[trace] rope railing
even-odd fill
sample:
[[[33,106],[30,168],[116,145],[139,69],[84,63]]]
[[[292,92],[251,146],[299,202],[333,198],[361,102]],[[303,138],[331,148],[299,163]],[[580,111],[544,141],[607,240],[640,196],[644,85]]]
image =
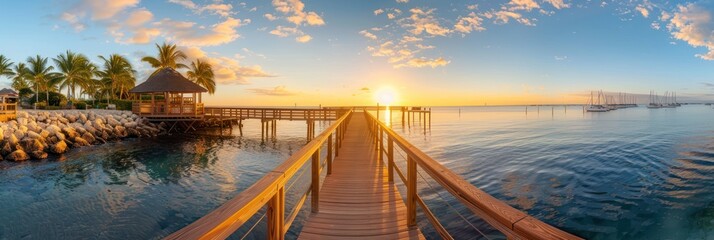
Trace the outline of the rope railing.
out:
[[[323,168],[327,168],[327,174],[331,173],[333,159],[338,155],[347,125],[352,114],[350,109],[319,135],[277,167],[235,197],[203,217],[166,237],[166,239],[224,239],[228,237],[244,224],[262,208],[267,207],[265,215],[267,219],[267,234],[266,239],[283,239],[309,194],[311,198],[311,210],[315,212],[319,211],[320,177]],[[287,184],[309,160],[311,174],[310,187],[304,193],[286,220],[285,211],[286,187],[292,187],[292,184]],[[323,163],[320,157],[324,143],[327,143],[327,155]],[[256,227],[251,226],[250,232]]]
[[[449,239],[453,238],[428,208],[417,192],[417,168],[421,168],[426,173],[435,181],[475,215],[479,217],[511,239],[582,239],[576,236],[556,228],[506,204],[474,186],[460,176],[427,155],[400,136],[370,113],[365,110],[364,115],[368,122],[368,128],[378,154],[378,161],[382,161],[386,154],[388,180],[394,182],[394,172],[396,172],[406,187],[407,225],[416,226],[416,214],[417,206],[421,207],[427,218],[442,238]],[[406,175],[394,165],[394,149],[395,145],[406,154],[407,166]],[[385,148],[385,134],[387,143]]]

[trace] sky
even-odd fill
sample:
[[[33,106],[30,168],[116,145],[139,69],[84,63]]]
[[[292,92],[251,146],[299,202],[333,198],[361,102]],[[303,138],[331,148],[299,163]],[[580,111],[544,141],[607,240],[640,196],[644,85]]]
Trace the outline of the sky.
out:
[[[35,55],[53,58],[67,50],[83,53],[99,64],[99,57],[117,53],[129,57],[138,73],[136,82],[141,83],[153,70],[139,58],[157,53],[155,44],[176,43],[192,60],[199,58],[212,63],[216,75],[217,93],[203,98],[207,106],[297,106],[374,105],[383,100],[379,95],[394,95],[392,105],[491,105],[585,103],[592,90],[646,94],[652,90],[661,94],[673,90],[682,99],[692,101],[714,101],[714,1],[678,1],[632,0],[623,1],[525,0],[478,1],[474,0],[440,1],[412,0],[269,0],[263,1],[191,0],[53,0],[49,1],[9,1],[4,3],[0,21],[5,22],[0,44],[0,53],[17,63]],[[0,86],[9,86],[10,80],[0,77]]]

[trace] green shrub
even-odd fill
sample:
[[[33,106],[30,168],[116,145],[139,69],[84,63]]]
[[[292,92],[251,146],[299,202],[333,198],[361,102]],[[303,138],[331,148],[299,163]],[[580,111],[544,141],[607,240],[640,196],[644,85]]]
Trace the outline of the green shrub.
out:
[[[132,101],[126,100],[110,100],[109,102],[116,105],[116,109],[119,110],[132,110]]]
[[[109,106],[108,105],[107,103],[98,103],[98,107],[96,108],[101,109],[105,109]]]
[[[87,107],[87,103],[86,103],[82,101],[78,101],[73,104],[76,110],[77,109],[86,109]]]
[[[63,95],[59,93],[53,92],[49,92],[49,105],[54,106],[60,106],[61,102],[65,102],[66,104],[66,97]],[[36,95],[39,97],[39,101],[42,102],[47,102],[47,96],[46,92],[40,92]],[[30,104],[34,104],[36,101],[36,96],[34,95],[30,97],[29,102]]]
[[[58,110],[61,108],[58,106],[44,106],[44,108],[42,109],[47,110]]]

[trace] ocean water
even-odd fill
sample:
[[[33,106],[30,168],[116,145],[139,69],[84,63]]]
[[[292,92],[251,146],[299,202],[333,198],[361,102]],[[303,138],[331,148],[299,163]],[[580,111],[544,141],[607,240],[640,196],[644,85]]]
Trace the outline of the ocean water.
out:
[[[603,113],[583,113],[581,106],[559,107],[541,106],[519,107],[467,107],[433,108],[432,125],[426,128],[418,122],[402,125],[399,111],[392,112],[390,122],[383,111],[380,118],[390,123],[395,130],[432,157],[457,173],[476,186],[512,206],[548,223],[587,239],[714,239],[714,120],[714,108],[702,105],[693,105],[672,109],[648,109],[644,107],[624,109]],[[419,194],[428,201],[453,235],[468,239],[500,238],[496,232],[473,217],[424,173],[424,179],[419,184]],[[428,222],[422,221],[419,226],[428,226]],[[460,218],[456,211],[465,216],[466,220]],[[475,231],[470,224],[480,229]]]
[[[245,189],[306,144],[306,126],[304,121],[278,121],[278,135],[275,141],[261,142],[260,120],[246,120],[242,138],[238,129],[219,131],[207,131],[191,134],[177,134],[149,139],[132,139],[95,146],[74,149],[62,156],[40,161],[34,160],[18,163],[6,161],[0,162],[0,239],[159,239],[187,225],[213,210]],[[265,235],[265,221],[259,221],[262,210],[244,227],[238,230],[232,238],[262,239]],[[304,191],[309,174],[305,174],[288,192],[288,209],[292,209],[299,191]],[[316,125],[318,133],[330,123],[324,122]],[[296,222],[303,221],[306,214],[301,214]],[[287,236],[296,236],[296,230],[291,230]],[[253,231],[248,231],[254,224],[258,224]]]
[[[392,112],[390,121],[385,119],[386,111],[379,114],[399,133],[432,157],[493,196],[548,223],[587,239],[714,239],[714,121],[714,109],[700,104],[673,109],[632,108],[603,113],[583,113],[581,107],[529,107],[526,115],[526,107],[449,107],[433,108],[432,124],[425,127],[418,122],[402,125],[399,111]],[[0,239],[159,239],[198,219],[245,189],[305,144],[305,122],[278,121],[278,139],[261,143],[259,121],[245,121],[243,136],[237,131],[208,131],[192,134],[179,134],[151,139],[132,139],[73,150],[63,156],[40,161],[0,162]],[[464,208],[425,173],[420,171],[419,194],[456,239],[499,239],[503,237]],[[261,211],[232,238],[262,239],[265,235]],[[288,193],[288,210],[292,209],[299,192],[305,190],[308,173],[294,180]],[[309,210],[309,203],[303,209],[286,238],[295,238]],[[429,238],[437,236],[421,212],[418,224]],[[398,166],[405,170],[402,155],[398,154]],[[330,123],[318,123],[318,132]]]

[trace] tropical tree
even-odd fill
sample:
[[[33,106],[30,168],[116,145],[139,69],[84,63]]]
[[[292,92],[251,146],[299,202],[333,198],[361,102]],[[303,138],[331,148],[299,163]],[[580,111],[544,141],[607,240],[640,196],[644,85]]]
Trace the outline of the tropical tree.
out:
[[[25,88],[29,88],[28,77],[27,77],[29,69],[28,69],[26,64],[24,63],[20,63],[16,64],[13,70],[13,74],[11,86],[14,89],[18,91],[21,89]]]
[[[0,76],[12,77],[14,74],[11,68],[13,64],[13,62],[9,62],[11,61],[3,55],[0,55]]]
[[[104,62],[101,70],[97,72],[97,75],[101,80],[109,89],[108,95],[115,95],[117,90],[119,90],[119,98],[122,98],[126,93],[128,96],[128,90],[134,87],[136,83],[135,76],[136,72],[133,68],[128,59],[118,54],[112,54],[107,58],[99,56]]]
[[[68,50],[65,54],[61,54],[53,59],[58,69],[61,82],[61,87],[67,88],[67,99],[76,99],[75,91],[77,85],[81,85],[85,82],[89,81],[93,75],[93,64],[89,61],[87,57],[81,54],[74,53]],[[69,94],[71,89],[71,95]]]
[[[190,69],[187,73],[188,79],[204,87],[208,90],[209,94],[214,94],[216,89],[216,84],[214,78],[214,73],[210,64],[199,59],[195,60],[197,61],[191,63]]]
[[[49,91],[59,82],[59,78],[56,73],[52,72],[55,67],[48,65],[48,58],[42,58],[39,54],[35,57],[28,57],[27,61],[29,66],[27,70],[27,77],[31,84],[35,90],[35,102],[37,102],[39,93],[43,89],[46,93],[47,100],[49,98]]]
[[[147,56],[141,59],[143,61],[149,63],[152,67],[156,69],[152,75],[156,73],[161,69],[169,67],[174,69],[187,68],[189,67],[179,62],[186,59],[187,57],[182,51],[178,50],[176,44],[170,44],[164,43],[161,45],[155,44],[159,52],[158,57]]]

